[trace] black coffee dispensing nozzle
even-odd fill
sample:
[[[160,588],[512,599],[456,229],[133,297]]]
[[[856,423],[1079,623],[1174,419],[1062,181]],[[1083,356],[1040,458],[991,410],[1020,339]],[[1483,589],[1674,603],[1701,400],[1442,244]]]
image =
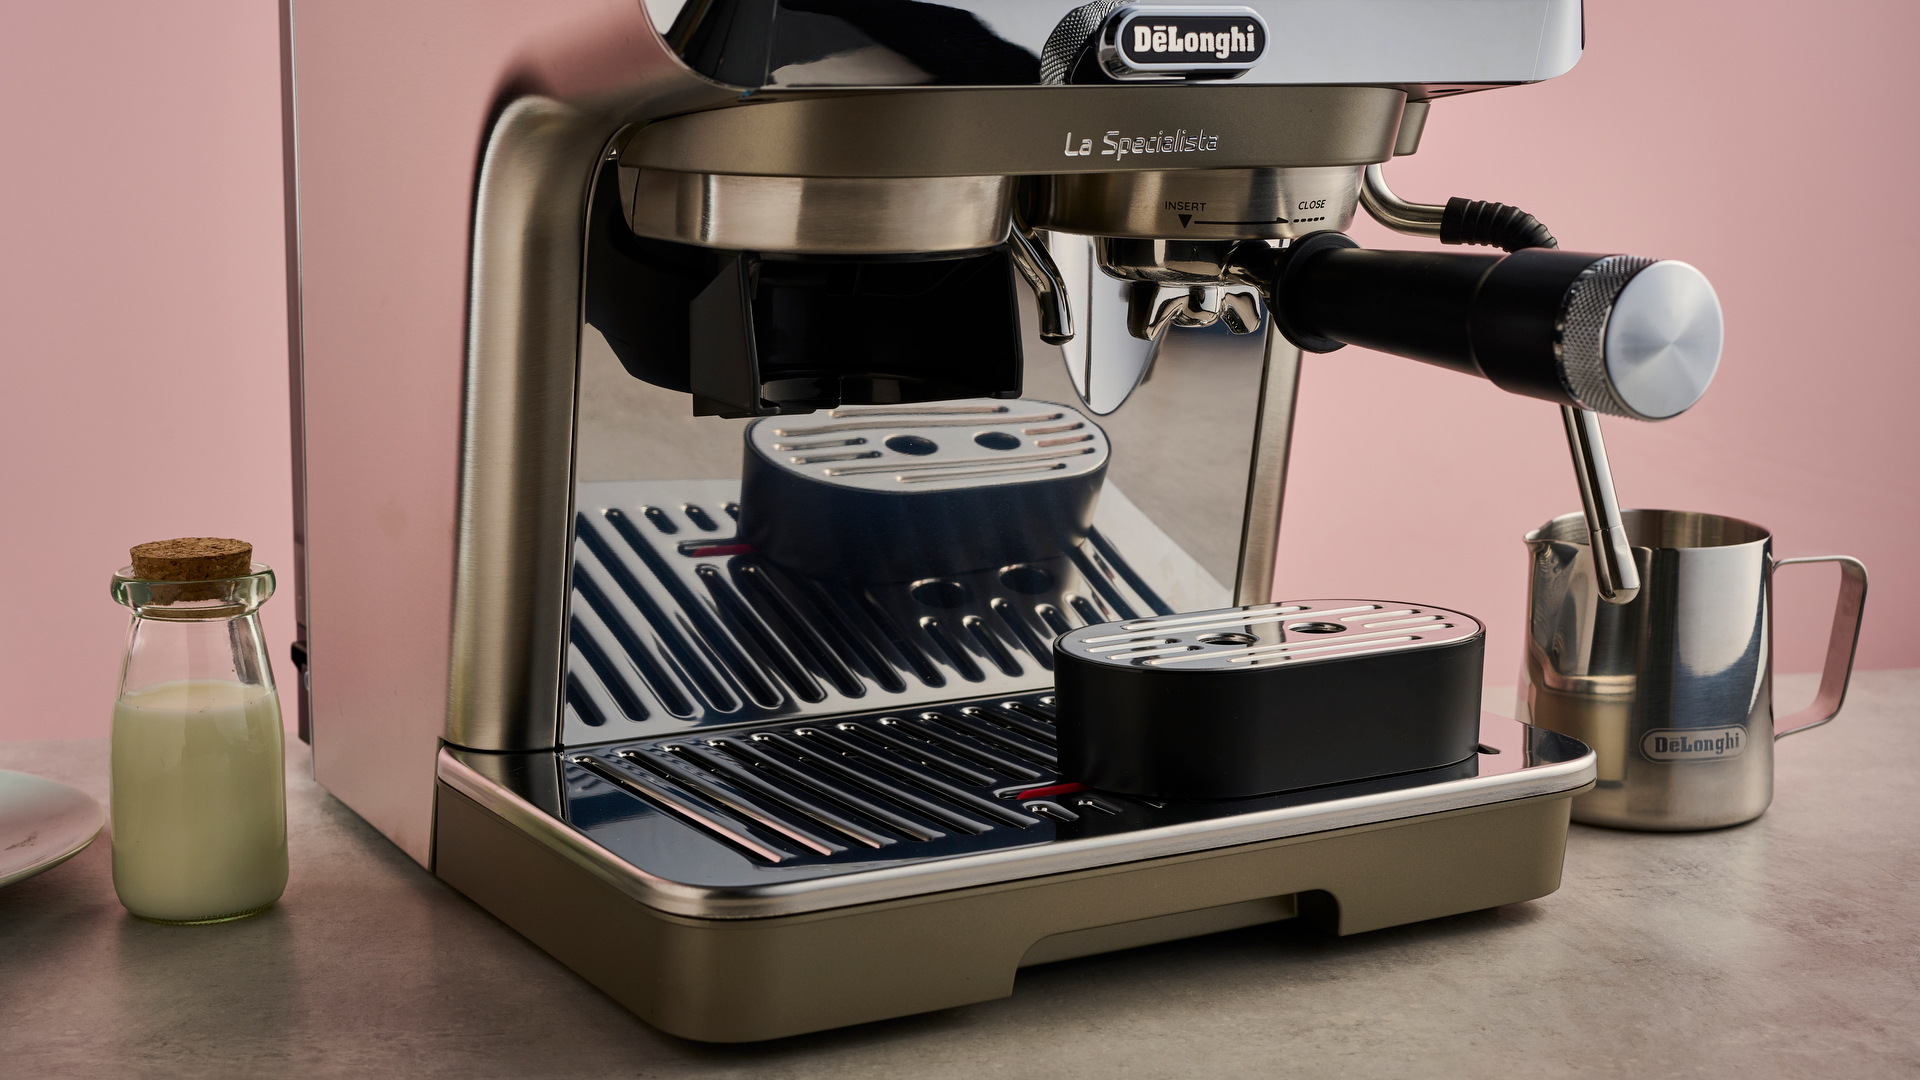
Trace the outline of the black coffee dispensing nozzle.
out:
[[[1658,421],[1684,412],[1702,396],[1718,365],[1723,333],[1720,305],[1706,277],[1687,263],[1628,255],[1561,252],[1544,226],[1511,207],[1456,199],[1443,207],[1399,202],[1383,187],[1377,166],[1368,169],[1368,208],[1384,225],[1454,243],[1482,243],[1519,248],[1506,254],[1367,250],[1339,232],[1312,233],[1279,250],[1254,242],[1235,249],[1235,275],[1263,288],[1277,329],[1305,352],[1330,352],[1349,343],[1482,377],[1510,392],[1561,404],[1591,534],[1600,594],[1612,603],[1628,603],[1639,591],[1638,573],[1621,521],[1596,413]]]

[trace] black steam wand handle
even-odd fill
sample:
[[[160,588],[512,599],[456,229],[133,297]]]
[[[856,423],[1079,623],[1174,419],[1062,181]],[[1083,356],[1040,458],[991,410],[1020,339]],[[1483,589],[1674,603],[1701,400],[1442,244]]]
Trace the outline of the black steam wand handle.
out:
[[[1626,534],[1596,411],[1563,404],[1561,410],[1588,529],[1598,594],[1607,602],[1624,605],[1637,597],[1640,587],[1638,569]],[[1510,253],[1529,248],[1558,249],[1558,241],[1542,222],[1514,206],[1454,197],[1441,209],[1438,237],[1443,244],[1493,246]],[[1368,169],[1370,194],[1377,190],[1391,196],[1376,165]]]
[[[1598,595],[1606,602],[1622,606],[1636,598],[1642,585],[1626,531],[1596,411],[1563,403],[1560,407],[1581,499]],[[1439,238],[1443,244],[1494,246],[1510,253],[1529,248],[1558,249],[1558,241],[1541,221],[1515,207],[1454,197],[1443,208]]]
[[[1562,407],[1593,546],[1597,584],[1604,600],[1625,604],[1638,593],[1638,572],[1625,534],[1595,413],[1602,412],[1648,420],[1674,416],[1697,401],[1718,363],[1721,339],[1720,306],[1705,278],[1687,264],[1622,255],[1576,253],[1536,247],[1505,255],[1364,250],[1341,233],[1312,234],[1279,251],[1250,245],[1238,272],[1266,288],[1276,328],[1305,351],[1326,352],[1351,343],[1482,377],[1511,392],[1553,401]]]
[[[1389,228],[1415,235],[1436,236],[1442,244],[1489,246],[1511,253],[1530,248],[1558,249],[1558,242],[1544,224],[1515,206],[1453,197],[1444,206],[1413,203],[1396,196],[1387,184],[1380,164],[1365,169],[1361,200],[1371,216]],[[1561,410],[1582,498],[1598,592],[1607,601],[1624,604],[1637,596],[1638,571],[1627,543],[1596,414],[1591,410],[1562,404]]]

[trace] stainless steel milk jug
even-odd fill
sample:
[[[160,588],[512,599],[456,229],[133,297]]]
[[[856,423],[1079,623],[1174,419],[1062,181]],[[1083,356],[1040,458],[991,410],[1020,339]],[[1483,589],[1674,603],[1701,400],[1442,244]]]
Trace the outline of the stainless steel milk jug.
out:
[[[1573,802],[1574,821],[1623,828],[1672,831],[1731,826],[1760,816],[1771,802],[1774,740],[1826,722],[1839,712],[1850,676],[1866,589],[1865,567],[1847,555],[1776,560],[1767,529],[1737,519],[1694,512],[1639,510],[1623,514],[1643,585],[1638,597],[1624,606],[1603,603],[1595,582],[1586,521],[1579,513],[1557,518],[1524,537],[1531,554],[1528,639],[1518,698],[1519,719],[1582,739],[1598,756],[1598,786]],[[1820,689],[1810,708],[1776,722],[1771,693],[1771,577],[1782,565],[1838,562],[1843,576]]]

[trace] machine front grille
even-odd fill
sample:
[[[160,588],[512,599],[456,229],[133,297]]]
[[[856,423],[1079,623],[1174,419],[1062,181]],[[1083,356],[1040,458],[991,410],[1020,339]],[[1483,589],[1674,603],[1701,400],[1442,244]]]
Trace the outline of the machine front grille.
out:
[[[912,582],[867,585],[801,576],[762,558],[735,538],[737,483],[731,480],[583,484],[576,519],[563,743],[577,746],[700,727],[917,707],[950,700],[1034,692],[1052,685],[1052,640],[1076,627],[1168,613],[1169,609],[1097,529],[1086,544],[1061,557]]]

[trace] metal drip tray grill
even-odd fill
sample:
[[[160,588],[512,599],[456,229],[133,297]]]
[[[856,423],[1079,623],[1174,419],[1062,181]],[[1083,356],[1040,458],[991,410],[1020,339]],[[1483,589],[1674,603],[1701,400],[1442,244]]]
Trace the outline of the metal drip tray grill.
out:
[[[1439,768],[1251,798],[1203,801],[1161,801],[1119,795],[1064,781],[1055,770],[1051,695],[1029,694],[946,704],[937,707],[703,731],[540,754],[501,756],[449,749],[441,776],[465,792],[494,797],[480,773],[519,790],[541,817],[640,879],[648,903],[689,914],[764,914],[829,906],[1328,829],[1539,794],[1584,783],[1591,759],[1584,746],[1557,734],[1488,715],[1479,754]],[[527,779],[552,775],[553,787]]]
[[[575,746],[717,724],[733,725],[1036,691],[1051,686],[1053,639],[1076,627],[1170,613],[1170,608],[1130,567],[1108,536],[1095,528],[1085,544],[1054,558],[910,582],[862,585],[795,574],[757,555],[733,535],[740,509],[734,480],[583,483],[576,518],[563,743]]]
[[[1569,791],[1591,780],[1592,754],[1571,738],[1486,716],[1478,754],[1435,768],[1245,798],[1169,802],[1090,789],[1058,772],[1051,644],[1062,634],[1099,623],[1128,623],[1127,632],[1172,637],[1191,629],[1165,600],[1194,612],[1220,587],[1111,487],[1084,543],[1054,558],[892,584],[859,584],[789,572],[737,540],[738,483],[716,480],[587,483],[579,486],[563,749],[507,754],[442,748],[439,780],[650,911],[710,919],[759,918],[820,911],[1414,818]],[[1149,587],[1116,546],[1116,538],[1163,589]],[[1341,612],[1383,620],[1399,610]]]
[[[1115,800],[1089,793],[1059,794],[1050,695],[1032,695],[916,711],[700,734],[697,738],[657,739],[572,753],[564,757],[568,817],[577,827],[599,829],[617,821],[676,835],[688,830],[718,845],[749,867],[869,868],[879,861],[907,861],[1051,841],[1049,823],[1072,822],[1091,811],[1115,817],[1125,811]]]

